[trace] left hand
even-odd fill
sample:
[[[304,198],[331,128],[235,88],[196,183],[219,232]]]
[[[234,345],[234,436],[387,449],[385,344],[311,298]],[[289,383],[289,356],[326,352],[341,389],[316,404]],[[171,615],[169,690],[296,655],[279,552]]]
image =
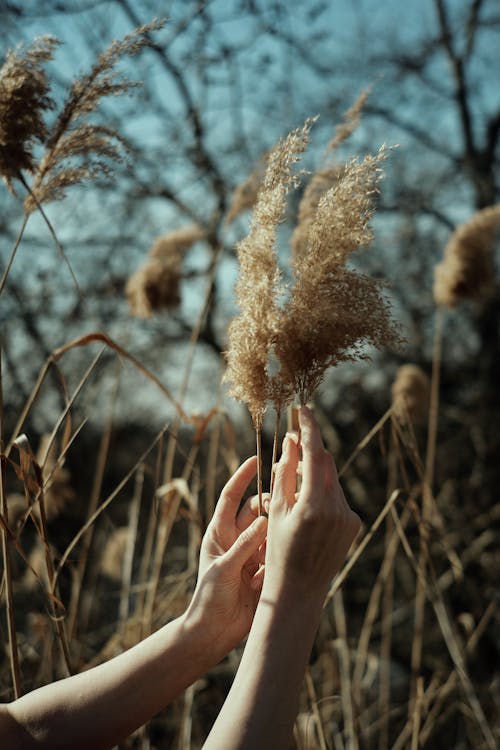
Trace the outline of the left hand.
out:
[[[238,514],[241,500],[246,489],[256,473],[256,456],[243,463],[224,487],[201,546],[198,582],[187,614],[195,614],[203,620],[205,632],[211,648],[216,650],[220,658],[226,654],[249,633],[260,594],[262,575],[256,575],[263,560],[262,546],[265,540],[267,529],[267,519],[257,517],[257,498],[249,499]]]

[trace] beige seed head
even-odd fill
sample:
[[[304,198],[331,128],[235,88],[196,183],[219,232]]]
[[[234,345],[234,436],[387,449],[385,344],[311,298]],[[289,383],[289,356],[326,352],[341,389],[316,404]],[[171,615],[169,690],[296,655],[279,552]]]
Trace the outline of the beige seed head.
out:
[[[477,211],[470,220],[459,226],[450,238],[445,248],[443,260],[435,268],[433,293],[436,304],[447,307],[454,307],[464,300],[479,300],[484,298],[490,291],[494,277],[493,252],[495,232],[500,226],[500,204]]]
[[[423,422],[427,419],[428,413],[430,393],[430,382],[428,377],[424,371],[418,366],[410,364],[405,364],[398,369],[394,382],[391,388],[392,396],[392,401],[395,414],[401,422],[405,422],[409,420],[415,423]]]
[[[36,40],[27,50],[11,51],[7,53],[5,62],[0,70],[0,174],[6,182],[8,187],[12,190],[11,179],[19,175],[22,170],[34,171],[33,145],[37,142],[43,143],[47,134],[44,118],[46,111],[53,107],[53,102],[49,95],[50,86],[43,67],[52,57],[57,41],[54,37],[44,36]]]

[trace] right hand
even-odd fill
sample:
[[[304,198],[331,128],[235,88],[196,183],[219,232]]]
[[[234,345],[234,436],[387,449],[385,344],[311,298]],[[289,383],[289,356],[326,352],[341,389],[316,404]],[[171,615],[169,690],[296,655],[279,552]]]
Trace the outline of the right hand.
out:
[[[263,596],[275,598],[290,590],[309,599],[314,598],[323,601],[333,576],[338,572],[361,525],[358,515],[350,509],[338,480],[336,468],[332,455],[325,450],[317,423],[311,411],[306,407],[301,407],[299,418],[301,433],[302,459],[302,482],[300,492],[296,493],[297,470],[299,462],[299,447],[296,435],[289,435],[285,437],[281,459],[277,465],[272,499],[270,505],[266,549]]]

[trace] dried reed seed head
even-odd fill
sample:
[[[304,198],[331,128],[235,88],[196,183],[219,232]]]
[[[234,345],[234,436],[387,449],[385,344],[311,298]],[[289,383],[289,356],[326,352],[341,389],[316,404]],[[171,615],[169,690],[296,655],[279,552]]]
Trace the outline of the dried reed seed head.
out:
[[[378,348],[399,344],[400,339],[397,329],[391,319],[390,305],[384,297],[378,281],[338,265],[333,273],[296,285],[290,301],[283,314],[276,337],[275,351],[280,363],[280,378],[290,392],[299,394],[301,403],[307,403],[323,379],[328,368],[343,363],[367,358],[365,347],[369,345]]]
[[[101,54],[88,74],[80,77],[72,83],[67,99],[46,139],[46,151],[41,161],[31,190],[33,195],[28,195],[25,201],[25,210],[29,213],[39,204],[61,199],[69,186],[100,176],[109,176],[111,169],[110,162],[120,160],[123,147],[127,148],[127,143],[115,129],[84,122],[85,118],[96,111],[98,105],[103,97],[122,95],[137,85],[118,74],[114,67],[124,56],[134,56],[149,43],[148,33],[162,27],[162,22],[154,21],[137,29],[120,40],[112,43],[105,52]],[[79,162],[76,166],[72,163],[75,159]]]
[[[296,228],[292,234],[291,240],[292,258],[297,260],[303,257],[306,252],[310,229],[320,200],[327,190],[333,187],[341,175],[343,169],[342,165],[334,163],[320,169],[313,174],[305,190],[299,205]],[[370,88],[361,93],[354,104],[346,112],[341,123],[337,126],[334,137],[327,146],[327,152],[335,151],[355,130],[358,126],[362,110],[370,93]]]
[[[405,422],[409,419],[415,423],[423,422],[427,419],[428,413],[430,394],[430,382],[428,376],[420,367],[410,364],[405,364],[398,369],[394,382],[391,389],[394,412],[400,421]]]
[[[343,170],[342,165],[334,165],[318,171],[314,174],[306,187],[298,208],[297,224],[292,234],[291,241],[292,257],[296,262],[306,254],[310,228],[313,222],[318,205],[321,198],[325,192],[334,186],[341,175]]]
[[[362,162],[354,159],[344,166],[335,184],[320,199],[309,230],[307,254],[293,262],[294,280],[290,300],[278,320],[275,339],[275,352],[280,364],[280,379],[290,391],[299,394],[302,403],[307,402],[322,379],[328,367],[344,362],[364,358],[364,344],[379,347],[396,344],[400,336],[391,320],[390,307],[382,292],[380,284],[373,279],[345,268],[345,263],[350,253],[371,241],[372,234],[369,224],[374,208],[373,204],[381,174],[380,163],[386,156],[386,149],[382,148],[376,156],[368,155]]]
[[[335,135],[329,143],[326,150],[331,152],[335,150],[354,133],[358,126],[363,109],[371,93],[371,87],[362,91],[354,103],[345,113],[341,122],[336,128]]]
[[[493,250],[496,232],[500,226],[500,204],[477,211],[470,220],[463,224],[453,233],[445,248],[443,261],[435,267],[435,272],[433,292],[436,304],[453,308],[465,299],[479,300],[485,297],[491,289],[494,277]]]
[[[234,191],[232,196],[231,201],[225,220],[226,225],[232,223],[239,214],[246,210],[252,209],[256,202],[258,194],[265,172],[269,152],[266,151],[259,159],[255,168],[242,184],[237,186]]]
[[[345,263],[349,255],[361,247],[370,243],[373,236],[369,222],[375,210],[375,199],[378,194],[378,186],[382,176],[381,164],[387,157],[388,149],[383,145],[375,155],[369,154],[361,161],[356,158],[351,159],[342,169],[333,187],[329,189],[321,196],[309,234],[309,243],[307,255],[307,262],[311,270],[317,267],[318,261],[332,270],[336,265]]]
[[[314,120],[307,120],[303,128],[292,131],[285,139],[281,139],[269,154],[267,169],[256,201],[249,234],[238,246],[240,273],[236,288],[237,301],[241,311],[240,315],[232,321],[228,331],[229,347],[226,355],[228,366],[224,379],[231,384],[230,393],[233,397],[247,404],[255,424],[259,427],[267,404],[272,395],[273,385],[268,370],[269,354],[272,348],[276,321],[279,314],[277,300],[281,278],[275,249],[277,227],[285,216],[287,192],[298,180],[292,169],[309,142],[309,132]]]
[[[34,171],[33,145],[37,142],[44,142],[47,132],[44,117],[46,111],[53,108],[54,104],[49,95],[50,85],[43,67],[52,57],[58,41],[52,36],[44,36],[36,40],[27,50],[11,51],[7,53],[6,59],[0,71],[0,174],[12,191],[11,178],[15,177],[23,170]]]
[[[171,256],[168,260],[150,259],[131,276],[126,285],[126,294],[132,314],[139,318],[150,318],[156,311],[175,308],[180,304],[181,260],[180,256]]]
[[[100,569],[102,573],[114,580],[120,581],[122,577],[123,564],[127,544],[129,536],[129,531],[128,527],[121,527],[114,530],[108,539],[102,553]]]
[[[75,496],[74,490],[71,486],[71,474],[67,468],[62,465],[58,465],[57,447],[55,441],[51,445],[44,464],[42,468],[42,476],[44,483],[44,497],[46,516],[49,521],[54,519],[60,515],[70,502],[74,500]],[[37,454],[37,461],[40,463],[45,455],[48,444],[50,439],[50,435],[46,434],[42,436],[39,444]],[[38,506],[34,505],[33,511],[37,516],[39,513]]]
[[[149,257],[156,258],[162,260],[168,260],[173,256],[182,257],[182,254],[198,241],[204,239],[206,235],[205,231],[198,225],[194,224],[169,232],[156,238],[153,245],[149,251]]]

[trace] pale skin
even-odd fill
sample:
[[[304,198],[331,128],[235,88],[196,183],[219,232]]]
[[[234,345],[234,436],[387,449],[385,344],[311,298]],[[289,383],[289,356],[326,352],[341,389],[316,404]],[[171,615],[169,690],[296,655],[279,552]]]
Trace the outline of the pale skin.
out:
[[[247,460],[233,476],[224,489],[202,543],[198,581],[193,598],[186,612],[128,651],[98,667],[33,691],[10,704],[0,706],[0,745],[21,750],[72,748],[104,750],[112,747],[152,717],[226,655],[249,633],[247,644],[233,686],[205,744],[206,750],[272,749],[288,748],[297,709],[301,684],[330,581],[340,567],[359,528],[359,518],[349,509],[339,484],[333,459],[324,449],[318,428],[310,411],[303,407],[300,416],[302,452],[302,487],[296,494],[299,448],[296,435],[285,438],[282,458],[277,466],[273,497],[269,507],[269,519],[256,517],[256,499],[249,500],[238,514],[241,499],[256,470],[256,457]]]

